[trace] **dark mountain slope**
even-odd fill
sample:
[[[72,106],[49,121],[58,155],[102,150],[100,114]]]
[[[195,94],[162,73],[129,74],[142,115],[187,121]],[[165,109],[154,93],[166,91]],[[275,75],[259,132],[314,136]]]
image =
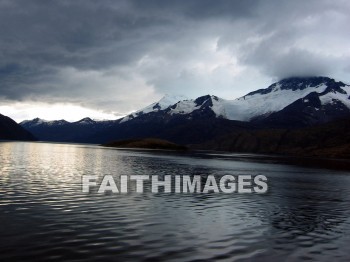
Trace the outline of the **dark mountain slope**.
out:
[[[37,139],[33,136],[33,135],[18,124],[15,121],[8,117],[0,114],[0,139],[3,140],[8,140],[29,141],[33,141]]]
[[[211,141],[198,145],[193,145],[192,148],[199,149],[205,149],[238,152],[281,154],[304,156],[332,157],[345,158],[350,158],[350,118],[349,118],[315,126],[296,129],[272,129],[236,131],[226,135],[212,139]]]
[[[104,143],[115,140],[155,137],[168,140],[172,142],[185,145],[186,144],[193,144],[202,143],[214,137],[225,134],[234,130],[254,129],[255,127],[249,123],[237,121],[233,121],[221,118],[216,118],[211,111],[200,110],[188,115],[170,115],[165,112],[162,113],[156,112],[145,114],[127,122],[116,124],[95,134],[87,140],[91,142],[96,143]]]

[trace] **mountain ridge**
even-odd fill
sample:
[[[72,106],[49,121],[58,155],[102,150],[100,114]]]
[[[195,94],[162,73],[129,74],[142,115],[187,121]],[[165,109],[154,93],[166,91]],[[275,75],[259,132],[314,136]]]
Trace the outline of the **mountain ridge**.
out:
[[[105,143],[115,140],[154,137],[185,145],[190,144],[200,144],[220,136],[237,131],[243,132],[273,128],[284,129],[293,129],[307,127],[325,123],[350,116],[350,86],[339,81],[325,77],[313,77],[311,78],[294,78],[284,79],[271,85],[264,89],[259,89],[244,96],[233,100],[226,100],[213,95],[206,95],[193,99],[187,99],[179,100],[179,96],[172,97],[168,96],[123,118],[105,121],[97,121],[87,118],[74,122],[57,122],[53,121],[46,123],[40,119],[33,122],[25,121],[20,123],[40,139],[48,141],[65,142]]]
[[[201,96],[195,99],[186,99],[177,102],[164,109],[149,110],[147,113],[156,112],[163,110],[168,110],[168,114],[189,114],[198,109],[203,109],[203,106],[210,107],[218,117],[222,117],[231,120],[246,121],[250,121],[255,118],[268,115],[281,110],[285,107],[299,99],[304,97],[313,92],[322,93],[334,90],[342,90],[344,95],[350,96],[350,86],[343,83],[327,77],[315,77],[301,78],[294,77],[292,78],[284,79],[271,85],[264,89],[259,89],[249,93],[241,97],[231,100],[220,98],[214,95],[207,95]],[[140,115],[132,114],[123,118],[120,122],[126,122]],[[347,104],[350,109],[350,102],[347,96]],[[267,100],[273,101],[273,103],[266,103]],[[341,89],[346,88],[347,90]]]

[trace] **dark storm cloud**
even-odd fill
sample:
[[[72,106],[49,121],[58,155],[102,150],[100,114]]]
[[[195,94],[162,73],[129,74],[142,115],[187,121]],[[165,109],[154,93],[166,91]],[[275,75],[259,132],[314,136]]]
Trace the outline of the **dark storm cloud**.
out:
[[[1,0],[0,8],[0,98],[7,100],[36,100],[73,102],[96,108],[124,111],[134,109],[135,105],[150,98],[147,94],[179,92],[197,95],[207,92],[223,94],[236,94],[231,89],[238,89],[237,93],[246,93],[244,79],[257,74],[256,87],[261,87],[259,80],[304,75],[344,75],[348,65],[345,61],[350,52],[347,46],[350,34],[349,5],[347,1],[312,0],[308,1],[261,1],[257,0],[239,1],[183,0],[175,1],[153,0],[111,1],[107,0],[99,1]]]
[[[153,0],[148,1],[138,0],[131,0],[134,9],[157,16],[161,13],[166,14],[166,16],[173,16],[192,19],[204,20],[222,18],[232,18],[236,19],[250,17],[255,15],[255,8],[262,0],[247,0],[243,1],[237,0],[216,0],[215,3],[211,0],[194,0],[190,1],[182,0],[175,1]]]
[[[37,64],[42,63],[53,66],[72,66],[82,68],[100,68],[118,64],[123,64],[131,61],[146,49],[153,42],[141,42],[144,29],[148,27],[156,28],[160,25],[164,25],[165,21],[157,17],[134,16],[127,8],[118,8],[101,1],[12,1],[7,4],[2,3],[0,21],[3,26],[0,29],[2,40],[1,47],[5,57],[11,60],[15,59],[20,62]],[[115,54],[111,48],[118,50]],[[134,52],[127,52],[130,48]]]
[[[73,86],[65,86],[73,83],[66,83],[61,71],[70,66],[78,70],[96,70],[102,72],[112,67],[125,66],[133,63],[154,45],[160,35],[152,37],[148,36],[147,27],[157,31],[169,23],[161,17],[151,17],[133,12],[126,3],[111,1],[1,1],[0,6],[0,38],[0,95],[6,99],[21,100],[28,98],[37,98],[41,96],[48,100],[54,100],[60,97],[69,101],[75,101],[80,95],[80,100],[86,102],[96,89],[107,91],[104,86],[89,86],[84,83]]]

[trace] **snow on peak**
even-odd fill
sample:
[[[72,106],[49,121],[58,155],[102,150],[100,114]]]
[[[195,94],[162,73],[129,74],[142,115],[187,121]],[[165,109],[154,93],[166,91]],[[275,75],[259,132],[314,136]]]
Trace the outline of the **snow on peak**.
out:
[[[299,99],[303,98],[313,92],[321,94],[329,87],[335,85],[345,85],[340,82],[336,82],[332,79],[324,77],[312,77],[310,78],[293,78],[285,79],[271,85],[265,89],[259,89],[233,101],[227,101],[226,112],[226,118],[233,120],[237,120],[248,121],[257,116],[266,115],[279,111]]]
[[[30,126],[46,125],[50,126],[51,125],[62,125],[68,123],[67,121],[62,119],[63,120],[54,120],[50,121],[38,118],[35,118],[31,120],[25,120],[20,123],[21,125]]]
[[[172,115],[177,114],[189,114],[196,110],[206,107],[211,109],[217,117],[222,117],[230,120],[249,121],[256,117],[264,115],[266,116],[270,114],[281,110],[299,99],[306,97],[310,93],[314,92],[319,93],[322,103],[328,103],[335,99],[342,102],[350,108],[350,87],[341,82],[337,82],[333,79],[325,77],[315,77],[299,78],[295,77],[282,80],[269,86],[268,88],[258,90],[250,93],[240,98],[233,100],[228,100],[208,95],[199,97],[196,99],[187,99],[182,96],[173,96],[167,95],[158,101],[122,119],[121,122],[125,122],[142,114],[168,109],[167,113]]]
[[[77,122],[77,123],[82,124],[88,124],[95,123],[95,121],[88,117],[82,119],[78,121]]]
[[[29,125],[27,124],[32,125],[38,125],[49,122],[47,121],[39,118],[35,118],[31,120],[25,120],[20,123],[22,125],[26,124]]]
[[[151,112],[155,112],[166,109],[170,106],[174,105],[175,104],[180,101],[185,100],[188,98],[182,95],[171,95],[167,94],[161,98],[158,102],[152,103],[152,104],[125,117],[120,121],[120,123],[125,122],[138,116],[142,114],[150,113]]]
[[[345,85],[338,90],[330,89],[329,92],[325,92],[325,93],[320,95],[319,97],[322,104],[323,105],[329,104],[333,104],[334,102],[339,101],[344,104],[344,105],[350,109],[350,85]]]
[[[159,105],[161,109],[159,110],[163,110],[170,106],[175,104],[180,101],[187,100],[188,98],[182,95],[171,95],[167,94],[161,98],[157,103],[153,103]]]
[[[220,116],[224,117],[225,115],[225,111],[223,107],[222,106],[223,101],[225,101],[225,100],[212,95],[206,95],[204,96],[199,97],[196,99],[186,100],[180,101],[172,106],[170,108],[169,114],[173,115],[174,114],[188,114],[193,112],[194,111],[203,107],[210,107],[213,112],[219,117]]]
[[[333,79],[322,77],[315,77],[311,78],[293,78],[282,80],[269,86],[268,88],[255,91],[235,100],[228,100],[212,96],[203,96],[193,100],[182,101],[171,107],[170,114],[188,114],[204,105],[210,107],[217,117],[221,117],[233,120],[248,121],[258,116],[267,115],[279,111],[299,99],[304,97],[313,92],[321,94],[331,87],[340,86],[346,91],[346,85],[341,82],[337,82]],[[324,97],[324,102],[334,99],[340,100],[344,103],[350,103],[350,101],[343,93],[341,99],[339,93],[333,93],[332,94]]]

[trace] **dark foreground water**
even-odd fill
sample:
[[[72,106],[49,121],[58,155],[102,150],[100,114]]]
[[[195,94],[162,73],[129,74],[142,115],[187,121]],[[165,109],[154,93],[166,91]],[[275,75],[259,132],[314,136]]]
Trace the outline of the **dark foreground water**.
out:
[[[164,152],[106,149],[94,146],[35,143],[0,143],[0,261],[98,260],[123,261],[187,261],[204,260],[235,261],[289,261],[304,260],[327,261],[350,261],[350,172],[307,168],[290,165],[258,160],[253,156],[209,154],[190,154],[180,155]],[[116,177],[120,175],[180,175],[201,174],[205,175],[244,174],[253,175],[262,174],[268,177],[269,192],[265,194],[170,194],[160,193],[99,194],[95,193],[85,194],[81,192],[81,178],[84,174],[101,176],[110,174]]]

